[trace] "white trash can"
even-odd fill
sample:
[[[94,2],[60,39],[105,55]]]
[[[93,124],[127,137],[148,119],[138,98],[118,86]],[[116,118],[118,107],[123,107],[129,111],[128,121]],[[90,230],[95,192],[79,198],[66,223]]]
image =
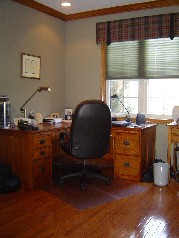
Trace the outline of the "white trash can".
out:
[[[159,163],[155,163],[153,164],[154,178],[154,184],[160,186],[166,186],[168,183],[169,171],[169,167],[168,163],[167,163],[157,162]]]

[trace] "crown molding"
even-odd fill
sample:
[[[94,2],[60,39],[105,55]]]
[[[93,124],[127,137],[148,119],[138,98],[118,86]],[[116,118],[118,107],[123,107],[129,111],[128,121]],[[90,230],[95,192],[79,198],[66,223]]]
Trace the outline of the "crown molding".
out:
[[[156,0],[158,1],[153,1],[141,3],[126,5],[108,8],[104,8],[104,9],[90,11],[73,14],[66,15],[66,19],[67,21],[76,20],[80,19],[93,17],[107,15],[121,13],[134,11],[145,10],[149,9],[166,7],[170,6],[174,6],[179,5],[179,1],[177,0]]]
[[[65,21],[69,21],[82,19],[106,15],[121,13],[135,11],[151,9],[158,8],[173,6],[179,6],[179,1],[177,0],[157,0],[148,2],[133,4],[107,8],[97,10],[89,11],[73,14],[66,15],[42,4],[34,1],[35,0],[11,0],[13,1],[32,8],[36,10],[41,12],[59,19]]]
[[[33,0],[11,0],[13,1],[21,4],[34,9],[38,11],[54,17],[64,21],[66,21],[66,15],[60,12],[55,10],[40,3],[36,2]]]

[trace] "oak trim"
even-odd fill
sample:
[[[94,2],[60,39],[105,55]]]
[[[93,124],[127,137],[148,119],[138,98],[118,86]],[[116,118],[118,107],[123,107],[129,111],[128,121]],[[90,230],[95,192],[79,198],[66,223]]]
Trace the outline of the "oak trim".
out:
[[[149,9],[166,7],[171,6],[179,5],[179,1],[177,0],[156,0],[158,1],[153,1],[141,3],[126,5],[108,8],[101,9],[97,10],[89,11],[73,14],[66,15],[66,17],[67,21],[76,20],[80,19],[93,17],[106,15],[113,14],[128,12],[134,11],[145,10]]]
[[[166,125],[173,122],[173,119],[159,119],[149,118],[145,118],[146,124],[149,124],[147,123],[152,124],[165,124]],[[122,121],[125,120],[125,117],[117,117],[117,120],[121,121],[122,119]],[[136,118],[132,117],[131,116],[131,120],[134,124],[136,122]]]
[[[106,45],[107,44],[103,43],[101,45],[101,62],[100,77],[100,99],[105,102],[106,102]]]
[[[13,1],[32,8],[38,11],[42,12],[46,14],[62,20],[65,21],[69,21],[82,19],[106,15],[113,14],[128,12],[134,11],[145,10],[149,9],[166,7],[173,6],[179,6],[179,1],[177,0],[159,0],[141,3],[132,4],[107,8],[90,11],[83,12],[79,13],[66,15],[53,9],[42,4],[34,1],[35,0],[11,0]]]

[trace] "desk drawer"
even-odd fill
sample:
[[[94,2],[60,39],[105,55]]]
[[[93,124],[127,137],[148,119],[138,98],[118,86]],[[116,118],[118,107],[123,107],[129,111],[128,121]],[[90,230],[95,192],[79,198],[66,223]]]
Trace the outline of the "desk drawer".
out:
[[[140,134],[136,133],[120,132],[122,133],[117,133],[115,139],[115,144],[116,154],[134,155],[139,155],[140,151]]]
[[[175,142],[179,142],[179,127],[175,127],[171,128],[171,140]]]
[[[33,141],[32,139],[33,147],[33,148],[37,148],[42,146],[51,145],[51,136],[48,134],[43,134],[45,135],[41,134],[43,135],[37,135],[33,136]]]
[[[52,151],[51,146],[43,146],[45,147],[38,148],[33,150],[32,153],[32,159],[34,160],[42,158],[51,157],[52,155]]]
[[[115,160],[115,164],[114,168],[115,178],[119,178],[131,180],[140,181],[140,164],[139,157],[128,156],[122,157],[124,156],[117,156],[117,158]]]
[[[50,158],[45,158],[47,159],[38,159],[33,161],[32,170],[33,178],[34,182],[37,180],[43,180],[43,178],[48,177],[46,178],[51,178],[51,173],[52,169],[51,160]]]

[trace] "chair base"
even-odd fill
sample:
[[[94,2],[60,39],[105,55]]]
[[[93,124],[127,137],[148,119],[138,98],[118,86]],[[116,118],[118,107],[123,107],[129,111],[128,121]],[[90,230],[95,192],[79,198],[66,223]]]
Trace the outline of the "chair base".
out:
[[[60,178],[59,182],[61,183],[59,184],[63,184],[65,179],[73,177],[80,177],[80,190],[83,191],[84,191],[86,187],[85,186],[87,182],[87,178],[94,177],[101,179],[106,182],[106,185],[109,185],[110,183],[110,179],[106,176],[100,171],[100,173],[93,172],[89,171],[87,171],[86,163],[84,159],[83,162],[83,170],[79,172],[73,172],[69,174],[65,175],[61,177]]]

